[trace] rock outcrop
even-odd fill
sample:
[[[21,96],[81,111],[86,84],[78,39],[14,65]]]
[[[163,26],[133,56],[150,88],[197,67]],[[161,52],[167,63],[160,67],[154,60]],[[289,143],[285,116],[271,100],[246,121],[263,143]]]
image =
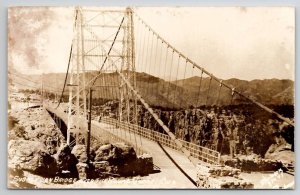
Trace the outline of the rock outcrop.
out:
[[[281,169],[285,171],[286,169],[282,162],[275,160],[260,158],[262,157],[253,154],[253,155],[246,156],[244,155],[240,155],[235,158],[231,159],[232,158],[224,159],[224,161],[225,165],[237,168],[244,172],[251,172],[270,171],[276,171],[280,169]]]
[[[86,147],[85,145],[75,145],[72,150],[71,153],[76,157],[79,162],[87,163],[85,162],[87,162],[87,158]]]
[[[279,145],[275,144],[271,145],[269,149],[265,155],[265,158],[270,160],[273,161],[281,162],[284,166],[290,170],[294,171],[295,161],[295,154],[291,149],[291,145],[286,143],[284,144]]]
[[[9,134],[10,140],[15,139],[13,140],[21,139],[25,140],[38,141],[46,146],[47,151],[51,154],[55,154],[59,148],[60,144],[64,142],[64,138],[62,133],[48,113],[47,111],[42,108],[30,108],[23,110],[16,110],[11,112],[11,118],[14,119],[14,127],[10,128]]]
[[[57,164],[57,170],[58,168],[57,174],[60,176],[64,177],[68,177],[77,178],[78,176],[78,172],[76,166],[76,165],[78,162],[78,160],[75,155],[71,153],[71,150],[69,146],[67,145],[62,145],[59,149],[55,157]]]
[[[107,161],[112,165],[116,165],[125,164],[132,161],[136,160],[137,157],[133,147],[125,145],[126,144],[121,143],[117,143],[115,144],[109,144],[101,146],[95,153],[96,153],[95,160],[96,162],[101,161]]]
[[[8,144],[8,166],[11,168],[16,168],[29,171],[37,174],[46,175],[51,175],[55,174],[56,170],[56,164],[55,160],[47,151],[45,145],[37,141],[23,140],[10,140]]]
[[[153,160],[152,156],[151,156],[148,154],[144,154],[139,156],[138,155],[136,162],[135,170],[138,175],[147,175],[153,172]]]
[[[250,189],[254,188],[254,185],[250,182],[248,182],[239,177],[241,170],[237,169],[231,167],[219,165],[208,165],[198,164],[197,167],[197,182],[198,188],[211,189]]]
[[[106,175],[123,176],[146,175],[153,171],[153,160],[151,156],[146,154],[139,156],[137,156],[132,146],[127,145],[122,143],[118,143],[114,144],[110,144],[102,145],[95,153],[95,161],[93,164],[94,170],[95,168],[96,177],[103,177]]]

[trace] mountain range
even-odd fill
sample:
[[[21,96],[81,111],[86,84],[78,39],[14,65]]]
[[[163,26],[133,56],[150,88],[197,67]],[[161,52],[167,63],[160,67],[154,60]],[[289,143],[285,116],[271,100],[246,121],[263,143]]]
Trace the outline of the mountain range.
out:
[[[232,95],[231,90],[226,88],[215,81],[207,77],[202,78],[197,76],[169,82],[157,77],[144,73],[136,72],[136,84],[137,90],[141,95],[150,105],[166,107],[184,107],[206,105],[222,105],[246,103],[248,100],[236,94]],[[294,81],[286,79],[273,79],[253,80],[249,81],[232,78],[233,79],[223,80],[223,82],[240,92],[253,99],[264,104],[285,105],[294,105]],[[43,82],[43,88],[49,92],[60,94],[64,83],[65,77],[65,73],[51,73],[40,75],[26,75],[15,72],[9,74],[9,86],[15,86],[20,89],[40,89]],[[95,82],[96,89],[93,98],[118,99],[120,95],[120,90],[119,86],[121,82],[117,72],[103,73]],[[85,76],[86,84],[98,73],[94,72],[88,72]],[[69,89],[67,85],[65,92],[66,95]],[[69,77],[67,83],[71,82]],[[126,71],[124,75],[128,74]],[[76,77],[74,81],[76,84]]]

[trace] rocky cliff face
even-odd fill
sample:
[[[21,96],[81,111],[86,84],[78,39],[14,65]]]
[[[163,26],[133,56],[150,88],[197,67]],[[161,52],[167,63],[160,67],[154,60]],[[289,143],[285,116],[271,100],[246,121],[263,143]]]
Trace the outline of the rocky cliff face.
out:
[[[9,126],[8,135],[9,139],[8,146],[8,159],[9,177],[22,177],[23,171],[27,171],[31,173],[47,177],[55,176],[57,172],[57,164],[55,159],[53,156],[59,147],[60,143],[64,142],[64,138],[60,131],[46,111],[38,107],[36,108],[32,108],[17,110],[11,110],[9,117]],[[31,185],[24,182],[17,183],[12,179],[8,186],[18,186],[22,188]]]

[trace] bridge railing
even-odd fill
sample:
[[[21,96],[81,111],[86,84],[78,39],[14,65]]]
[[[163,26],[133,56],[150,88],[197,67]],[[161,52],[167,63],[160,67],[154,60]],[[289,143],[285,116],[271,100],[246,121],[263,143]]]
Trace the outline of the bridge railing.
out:
[[[113,133],[107,132],[109,131],[104,130],[101,128],[97,128],[98,126],[98,124],[97,123],[92,121],[93,129],[97,129],[97,132],[96,134],[95,131],[92,131],[92,135],[97,139],[102,141],[103,143],[108,142],[108,143],[115,142],[123,142],[127,144],[128,145],[132,145],[130,146],[134,147],[135,151],[137,155],[141,155],[147,153],[143,148],[136,145],[132,144],[128,141],[119,136],[117,136]],[[100,135],[99,133],[100,131]]]
[[[180,150],[176,144],[171,139],[168,135],[149,129],[125,122],[121,122],[115,119],[109,118],[102,118],[101,121],[107,124],[113,125],[120,128],[135,134],[140,135],[150,140],[159,142],[161,144],[175,150]],[[182,143],[183,147],[188,150],[193,157],[210,164],[219,164],[220,160],[220,153],[217,151],[201,146],[182,140],[178,140]]]
[[[116,136],[116,135],[105,130],[98,125],[100,124],[92,120],[92,129],[96,130],[97,131],[92,131],[92,136],[103,143],[111,143],[122,142],[127,144],[128,145],[132,145],[134,148],[137,155],[141,155],[147,153],[143,148],[132,144],[128,141],[119,136]],[[67,122],[67,117],[66,113],[64,109],[60,107],[58,109],[54,109],[55,105],[53,106],[54,105],[50,103],[46,103],[45,106],[45,108],[49,111],[53,113],[59,118],[63,120],[65,122]],[[81,118],[77,120],[81,120],[83,124],[84,122],[85,118]]]

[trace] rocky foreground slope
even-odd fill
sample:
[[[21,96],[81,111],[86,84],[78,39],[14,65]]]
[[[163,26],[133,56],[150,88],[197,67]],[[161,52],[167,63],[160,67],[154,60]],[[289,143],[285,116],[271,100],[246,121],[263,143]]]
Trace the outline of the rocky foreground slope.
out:
[[[66,145],[65,138],[47,111],[40,107],[35,107],[22,110],[12,110],[9,114],[9,128],[8,135],[9,139],[8,148],[8,187],[13,188],[31,188],[40,186],[34,186],[23,177],[25,172],[45,178],[49,178],[49,181],[58,182],[64,184],[70,184],[69,179],[75,182],[81,179],[116,177],[132,176],[137,175],[148,175],[153,169],[153,162],[151,157],[147,155],[137,156],[133,148],[122,143],[112,145],[100,143],[93,139],[92,144],[91,156],[92,156],[91,162],[87,164],[87,157],[85,145],[76,145],[73,149]]]

